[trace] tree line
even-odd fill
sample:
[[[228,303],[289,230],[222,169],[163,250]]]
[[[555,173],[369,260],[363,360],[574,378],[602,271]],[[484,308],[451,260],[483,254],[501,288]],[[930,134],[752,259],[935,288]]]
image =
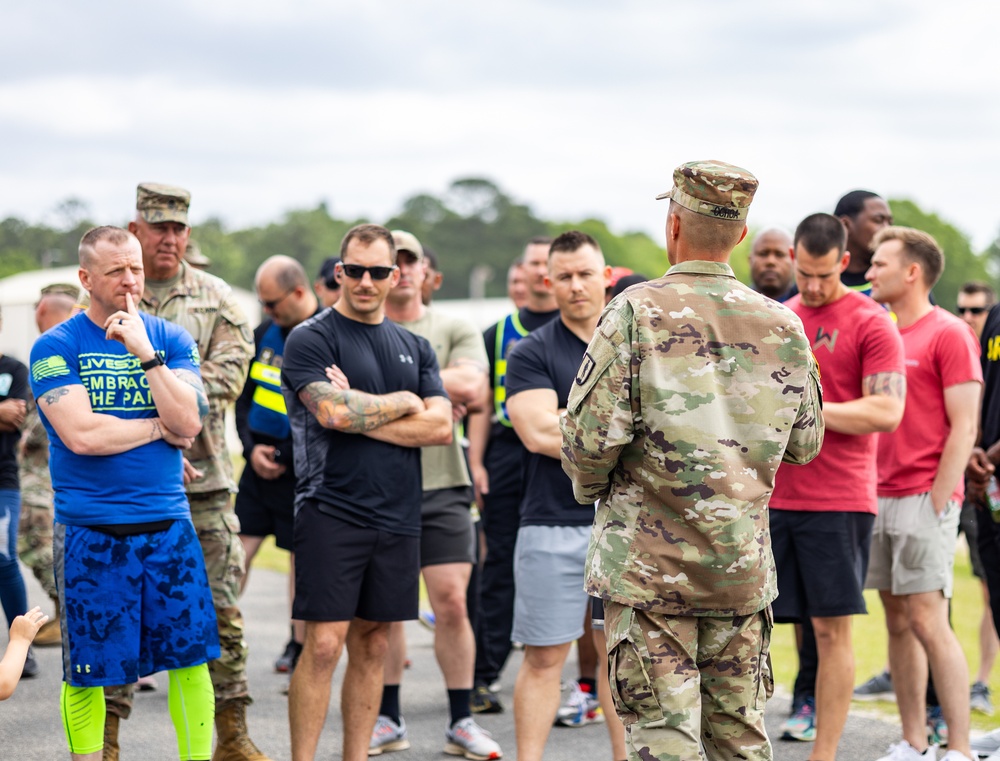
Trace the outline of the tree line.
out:
[[[356,223],[374,221],[410,231],[437,254],[445,278],[438,298],[468,298],[473,269],[485,284],[485,296],[504,296],[507,268],[531,236],[554,235],[569,229],[581,229],[598,240],[610,264],[629,268],[652,278],[661,275],[668,265],[662,241],[655,241],[644,232],[613,232],[602,219],[556,221],[540,219],[529,205],[511,197],[489,179],[472,177],[455,180],[441,196],[423,193],[407,198],[398,213],[388,220],[337,219],[324,202],[311,209],[289,210],[280,221],[238,230],[229,230],[222,219],[210,219],[192,228],[192,237],[213,263],[210,271],[236,286],[252,289],[254,272],[263,260],[274,254],[286,254],[301,261],[312,277],[325,257],[337,254],[343,234]],[[0,221],[0,279],[22,271],[76,263],[76,248],[81,235],[94,224],[84,202],[71,198],[55,207],[56,223],[35,225],[14,217]],[[917,228],[934,235],[945,251],[947,265],[934,294],[939,305],[952,306],[961,283],[974,279],[991,281],[1000,262],[1000,238],[982,252],[974,252],[969,238],[947,221],[906,199],[889,199],[896,223]],[[749,281],[747,258],[753,231],[734,253],[730,261],[740,280]]]

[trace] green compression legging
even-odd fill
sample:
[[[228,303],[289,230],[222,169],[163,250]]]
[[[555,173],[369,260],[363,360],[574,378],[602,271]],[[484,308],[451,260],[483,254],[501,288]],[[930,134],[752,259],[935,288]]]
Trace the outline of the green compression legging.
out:
[[[207,664],[169,671],[168,706],[177,737],[180,761],[206,761],[211,757],[215,702],[213,688]],[[103,687],[74,687],[63,682],[61,694],[61,711],[70,753],[84,755],[102,750],[106,712]]]

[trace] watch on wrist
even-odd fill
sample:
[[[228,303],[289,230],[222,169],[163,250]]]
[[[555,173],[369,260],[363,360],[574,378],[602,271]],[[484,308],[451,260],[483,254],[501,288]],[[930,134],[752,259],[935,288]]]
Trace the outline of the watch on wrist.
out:
[[[140,363],[140,368],[145,372],[161,365],[165,365],[165,362],[160,354],[156,353],[152,359]]]

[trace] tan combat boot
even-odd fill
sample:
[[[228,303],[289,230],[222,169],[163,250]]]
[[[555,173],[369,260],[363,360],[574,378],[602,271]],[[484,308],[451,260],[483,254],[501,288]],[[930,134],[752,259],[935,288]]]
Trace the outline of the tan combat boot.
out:
[[[228,702],[217,708],[215,719],[218,743],[212,756],[212,761],[272,761],[260,751],[249,737],[246,724],[246,703],[238,700]]]
[[[104,738],[104,745],[102,761],[119,761],[119,752],[120,752],[118,739],[119,731],[119,717],[111,712],[107,712],[105,721]]]
[[[34,645],[40,647],[61,646],[62,642],[61,637],[60,611],[58,598],[53,598],[53,602],[55,607],[55,612],[53,618],[40,627],[33,642]]]

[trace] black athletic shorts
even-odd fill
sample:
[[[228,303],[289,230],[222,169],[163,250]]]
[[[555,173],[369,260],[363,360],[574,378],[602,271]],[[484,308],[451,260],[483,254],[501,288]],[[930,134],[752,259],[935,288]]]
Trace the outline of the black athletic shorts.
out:
[[[462,487],[425,491],[422,496],[421,519],[420,567],[450,563],[474,563],[476,537],[471,515],[473,495],[471,487]]]
[[[772,549],[777,569],[778,596],[773,604],[774,620],[780,623],[800,622],[807,617],[833,617],[867,613],[863,593],[875,516],[871,513],[857,512],[780,510],[772,508],[769,512]]]
[[[320,510],[316,501],[308,500],[295,516],[294,544],[296,575],[292,618],[309,621],[348,621],[358,618],[379,622],[403,621],[417,619],[419,600],[419,537],[407,536],[355,525]]]
[[[234,507],[236,514],[240,521],[240,535],[257,537],[275,536],[275,544],[280,548],[291,551],[293,539],[295,476],[285,477],[269,481],[256,475],[248,461],[241,477]]]

